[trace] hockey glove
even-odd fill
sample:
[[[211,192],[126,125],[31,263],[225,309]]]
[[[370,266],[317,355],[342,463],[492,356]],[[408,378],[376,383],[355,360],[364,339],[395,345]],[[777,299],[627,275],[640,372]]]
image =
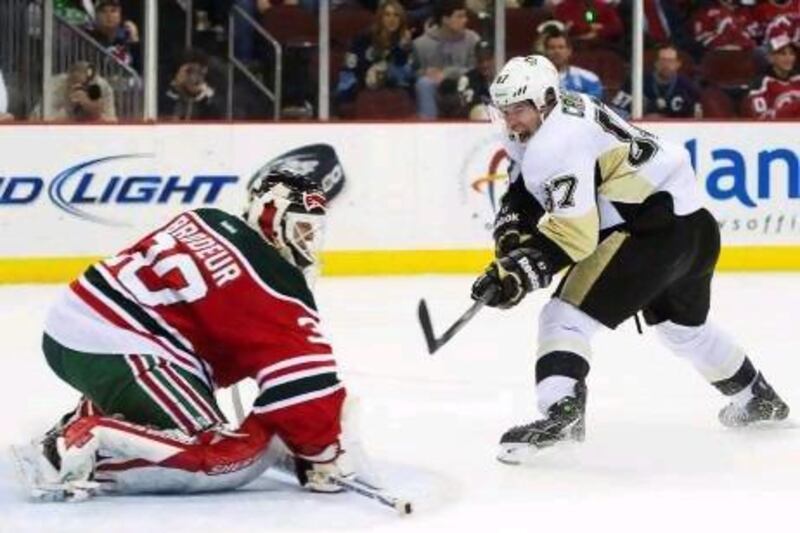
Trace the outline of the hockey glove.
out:
[[[497,258],[505,256],[515,249],[526,245],[531,246],[528,242],[536,232],[536,225],[545,212],[542,207],[525,187],[524,181],[520,176],[509,184],[509,188],[500,200],[500,208],[494,220],[493,236],[495,243],[495,254]],[[508,174],[513,175],[514,171],[511,166]]]
[[[546,287],[552,282],[552,273],[542,253],[538,250],[531,248],[519,248],[494,261],[480,277],[474,283],[472,289],[472,299],[477,300],[484,300],[488,306],[508,309],[518,304],[527,293],[537,289]]]
[[[313,492],[332,493],[341,492],[343,489],[333,482],[332,478],[338,477],[343,478],[354,478],[355,474],[354,469],[345,451],[341,449],[333,460],[325,462],[313,462],[299,456],[295,456],[295,463],[296,473],[299,483],[305,488]]]
[[[527,241],[531,239],[533,234],[529,223],[523,221],[524,215],[512,209],[509,205],[505,205],[500,210],[495,218],[493,234],[495,245],[495,256],[499,258],[504,256],[523,245]]]

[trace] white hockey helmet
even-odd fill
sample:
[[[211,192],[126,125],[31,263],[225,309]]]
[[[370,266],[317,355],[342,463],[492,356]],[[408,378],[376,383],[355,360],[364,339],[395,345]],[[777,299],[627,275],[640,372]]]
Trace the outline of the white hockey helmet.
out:
[[[326,201],[325,194],[319,186],[288,168],[279,166],[253,181],[248,189],[248,199],[244,216],[245,220],[288,261],[303,270],[316,264],[322,247]]]
[[[526,101],[532,101],[537,110],[542,110],[548,105],[557,101],[560,95],[560,80],[558,71],[551,61],[542,55],[531,55],[527,56],[518,56],[511,59],[505,64],[491,85],[489,91],[493,105],[500,110],[515,103]]]

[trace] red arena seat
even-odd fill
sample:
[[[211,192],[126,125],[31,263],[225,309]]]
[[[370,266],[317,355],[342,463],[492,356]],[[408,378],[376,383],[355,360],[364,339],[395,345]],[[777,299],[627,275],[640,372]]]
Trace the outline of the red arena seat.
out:
[[[622,87],[627,75],[627,69],[626,64],[622,57],[617,53],[611,50],[602,48],[585,49],[575,50],[572,60],[573,64],[590,70],[599,76],[604,86],[606,95],[613,95]]]
[[[354,112],[357,119],[405,119],[412,118],[416,112],[415,106],[407,91],[400,89],[365,90],[360,91],[356,99]]]
[[[747,87],[755,78],[757,71],[756,61],[752,52],[743,50],[711,50],[706,52],[701,61],[700,70],[703,79],[710,84],[723,88],[737,89]]]

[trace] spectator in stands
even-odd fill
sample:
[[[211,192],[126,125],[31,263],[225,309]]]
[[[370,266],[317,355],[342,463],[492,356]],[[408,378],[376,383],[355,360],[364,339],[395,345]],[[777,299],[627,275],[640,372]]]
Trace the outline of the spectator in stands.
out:
[[[657,47],[657,55],[651,72],[645,74],[643,84],[643,111],[645,116],[653,118],[686,118],[699,117],[701,114],[699,89],[693,81],[679,72],[682,64],[676,47],[671,44],[662,44]],[[632,99],[631,94],[631,83],[629,79],[613,100],[611,105],[626,118],[630,115]]]
[[[209,60],[205,54],[199,51],[188,50],[181,59],[169,87],[161,95],[159,102],[159,118],[163,120],[204,120],[223,119],[223,114],[221,104],[214,88],[210,86],[207,80]]]
[[[790,37],[785,34],[774,36],[768,43],[768,58],[770,65],[769,69],[752,87],[745,102],[746,110],[750,116],[762,119],[785,118],[800,118],[800,73],[797,66],[797,52]]]
[[[489,116],[485,104],[489,98],[489,86],[493,81],[495,74],[494,54],[491,45],[486,41],[481,41],[475,46],[476,66],[457,78],[453,77],[447,77],[440,83],[437,93],[437,104],[439,112],[439,118],[458,119],[487,120]]]
[[[258,60],[258,56],[256,48],[256,31],[253,26],[244,22],[241,16],[236,16],[234,19],[235,30],[234,34],[235,42],[235,52],[238,59],[248,62],[254,62]],[[270,8],[271,4],[269,0],[235,0],[235,5],[242,9],[246,13],[255,20],[259,20],[260,15]]]
[[[31,114],[31,118],[41,118],[45,120],[85,122],[113,122],[117,121],[113,90],[108,82],[97,73],[93,65],[84,61],[78,61],[71,66],[67,72],[55,75],[51,79],[51,83],[47,89],[50,94],[50,107],[42,111],[41,103],[35,107]]]
[[[764,34],[764,47],[768,49],[768,45],[770,40],[782,34],[788,35],[797,49],[800,48],[800,9],[796,14],[788,15],[779,15],[767,25]]]
[[[388,87],[411,88],[414,74],[411,62],[411,50],[412,46],[411,35],[407,25],[405,10],[398,0],[383,0],[376,11],[374,22],[368,31],[356,37],[345,57],[344,66],[340,72],[336,92],[336,102],[340,105],[354,101],[358,92],[365,89],[371,90]]]
[[[481,38],[474,31],[467,29],[467,15],[464,0],[438,0],[435,6],[435,26],[431,27],[413,42],[413,58],[417,71],[416,91],[418,115],[423,118],[436,118],[438,114],[437,101],[437,90],[440,83],[446,78],[458,78],[475,65],[474,48]]]
[[[720,0],[696,12],[693,18],[694,39],[706,49],[734,49],[749,50],[755,47],[755,38],[757,34],[757,25],[752,17],[752,13],[750,7],[738,5],[735,0]]]
[[[603,86],[599,78],[595,73],[579,67],[570,65],[573,49],[567,34],[559,30],[556,26],[551,25],[546,28],[543,40],[544,53],[559,71],[562,89],[584,93],[602,100],[603,96]]]
[[[480,41],[476,46],[475,52],[476,58],[476,66],[459,79],[458,88],[466,110],[466,116],[471,120],[488,120],[489,116],[485,105],[490,99],[489,88],[496,74],[496,69],[493,46],[487,41]]]
[[[4,121],[13,120],[14,117],[8,112],[8,94],[4,79],[3,77],[2,70],[0,70],[0,122]]]
[[[618,41],[623,35],[623,25],[615,6],[605,0],[549,0],[548,4],[552,7],[554,16],[564,23],[570,36],[576,40],[606,43],[612,44]]]
[[[111,55],[116,58],[119,62],[139,71],[141,67],[140,40],[137,26],[131,20],[123,20],[122,10],[119,0],[98,0],[95,5],[95,15],[93,23],[87,32],[93,38]]]
[[[767,0],[756,3],[752,11],[752,19],[755,24],[755,36],[758,41],[765,40],[767,33],[767,29],[776,19],[785,17],[789,19],[800,17],[800,0]]]

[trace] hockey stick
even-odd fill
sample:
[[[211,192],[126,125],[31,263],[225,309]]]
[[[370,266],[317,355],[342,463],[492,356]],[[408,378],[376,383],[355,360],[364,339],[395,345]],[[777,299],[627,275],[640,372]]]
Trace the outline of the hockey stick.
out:
[[[420,299],[418,307],[418,316],[429,352],[431,355],[444,345],[474,317],[481,309],[494,295],[496,289],[490,288],[484,295],[482,299],[476,301],[438,338],[434,335],[432,323],[425,299]]]
[[[408,515],[413,512],[413,506],[410,501],[386,493],[382,490],[357,480],[333,475],[328,475],[327,479],[330,483],[340,487],[345,490],[367,498],[377,502],[385,506],[392,508],[402,516]]]
[[[242,402],[240,390],[237,383],[231,386],[231,397],[235,415],[237,419],[238,425],[241,425],[244,420],[245,416],[244,410]]]
[[[343,491],[351,492],[374,501],[382,505],[392,508],[401,515],[412,514],[413,508],[412,502],[390,494],[375,486],[359,479],[333,474],[311,469],[305,472],[309,479],[321,485],[334,485],[340,487]],[[293,455],[285,453],[273,466],[276,470],[289,477],[296,478],[297,474],[297,464]]]

